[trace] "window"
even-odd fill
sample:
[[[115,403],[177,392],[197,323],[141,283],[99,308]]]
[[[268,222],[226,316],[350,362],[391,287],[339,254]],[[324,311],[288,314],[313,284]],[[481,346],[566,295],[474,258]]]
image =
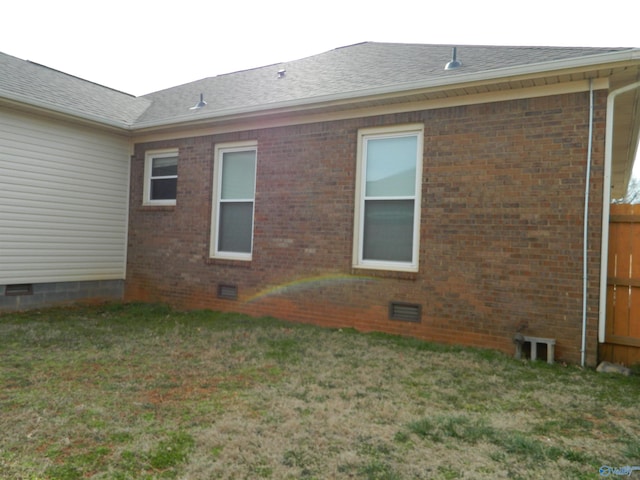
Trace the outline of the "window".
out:
[[[407,271],[418,271],[418,264],[423,130],[423,125],[407,125],[392,128],[360,130],[358,141],[358,162],[356,192],[356,206],[354,232],[354,248],[353,261],[354,267]]]
[[[171,150],[151,151],[146,153],[145,158],[145,172],[144,195],[143,204],[148,205],[176,205],[178,152],[175,148]]]
[[[253,224],[257,147],[256,142],[247,142],[215,146],[214,178],[213,183],[214,187],[212,215],[211,256],[216,257],[244,260],[251,260],[253,236]]]

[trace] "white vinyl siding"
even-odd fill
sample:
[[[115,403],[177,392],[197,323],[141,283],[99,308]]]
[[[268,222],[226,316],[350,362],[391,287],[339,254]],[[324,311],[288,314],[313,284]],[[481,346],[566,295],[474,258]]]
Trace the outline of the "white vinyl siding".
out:
[[[34,283],[125,279],[129,167],[129,143],[127,137],[2,109],[0,113],[0,284]]]

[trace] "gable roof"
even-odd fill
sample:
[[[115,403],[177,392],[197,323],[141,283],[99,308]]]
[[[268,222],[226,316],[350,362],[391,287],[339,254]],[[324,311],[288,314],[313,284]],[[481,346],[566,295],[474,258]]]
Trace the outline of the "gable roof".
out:
[[[306,58],[203,79],[139,97],[135,97],[58,71],[47,67],[0,53],[0,99],[61,113],[129,130],[158,127],[263,111],[286,107],[290,108],[362,98],[376,94],[408,91],[421,87],[447,87],[475,80],[497,80],[517,73],[540,72],[563,68],[596,65],[637,56],[638,49],[619,48],[458,46],[458,57],[463,66],[454,70],[445,70],[444,66],[451,58],[452,45],[433,45],[366,42],[333,50]],[[200,99],[200,93],[204,96],[207,106],[200,109],[190,109]]]

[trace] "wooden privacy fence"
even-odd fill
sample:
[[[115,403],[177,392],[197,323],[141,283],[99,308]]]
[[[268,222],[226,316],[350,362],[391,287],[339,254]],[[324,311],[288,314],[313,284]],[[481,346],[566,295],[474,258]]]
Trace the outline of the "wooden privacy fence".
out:
[[[600,346],[600,359],[625,365],[640,363],[640,205],[628,205],[612,205],[610,213],[607,283],[607,304],[605,338],[605,343]]]

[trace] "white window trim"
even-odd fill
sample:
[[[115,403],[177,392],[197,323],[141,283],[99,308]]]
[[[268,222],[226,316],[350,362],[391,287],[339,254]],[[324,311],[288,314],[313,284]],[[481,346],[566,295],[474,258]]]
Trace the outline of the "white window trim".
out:
[[[355,193],[354,235],[352,264],[354,268],[413,272],[417,272],[419,267],[421,200],[423,161],[424,124],[408,124],[395,126],[363,129],[358,131],[356,180]],[[364,196],[366,177],[364,151],[364,141],[368,138],[377,138],[391,137],[401,135],[417,135],[416,185],[415,190],[413,242],[412,261],[408,262],[369,260],[363,259],[364,204]]]
[[[210,258],[217,258],[246,261],[252,261],[253,245],[253,237],[255,221],[255,185],[254,188],[253,209],[251,235],[251,253],[221,251],[218,250],[218,223],[220,207],[220,197],[222,176],[221,173],[221,163],[222,154],[228,152],[248,151],[252,150],[256,152],[256,160],[255,165],[256,171],[258,162],[257,141],[245,141],[232,143],[216,144],[214,151],[214,169],[213,174],[212,211],[210,241]]]
[[[154,158],[160,158],[178,156],[179,158],[179,150],[175,148],[170,149],[152,150],[145,152],[144,176],[143,195],[143,205],[176,205],[176,199],[155,200],[151,199],[151,183],[152,163]],[[175,177],[177,180],[177,175]]]

